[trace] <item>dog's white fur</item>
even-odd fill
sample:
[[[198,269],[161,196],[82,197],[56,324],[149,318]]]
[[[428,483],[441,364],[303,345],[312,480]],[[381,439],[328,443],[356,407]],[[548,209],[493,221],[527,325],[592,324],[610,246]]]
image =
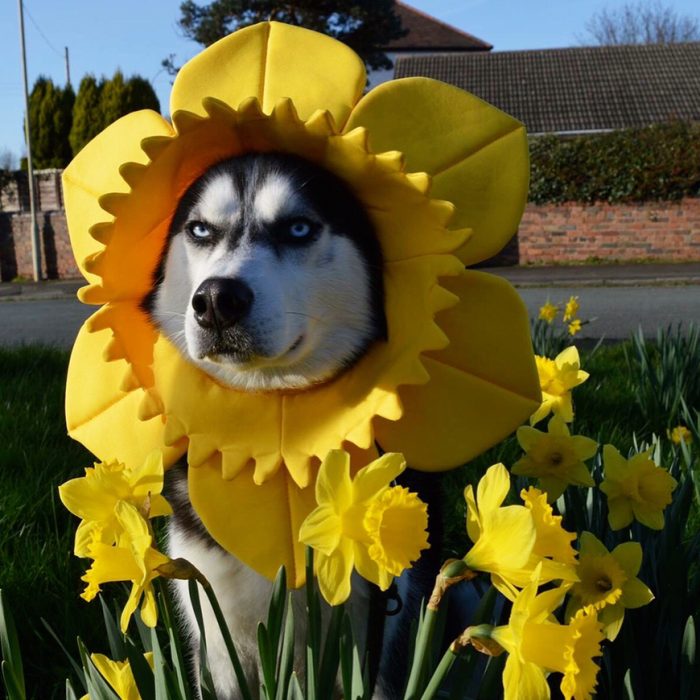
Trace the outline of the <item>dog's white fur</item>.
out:
[[[247,391],[303,388],[328,379],[339,372],[345,361],[364,346],[371,331],[369,282],[365,264],[351,240],[333,231],[323,222],[319,222],[322,228],[316,241],[302,248],[286,248],[280,255],[269,245],[256,242],[248,231],[243,234],[232,251],[229,239],[224,236],[212,248],[193,245],[185,232],[178,232],[172,239],[165,262],[164,283],[158,288],[152,313],[159,327],[193,363],[226,385]],[[217,277],[235,278],[247,283],[255,296],[250,315],[241,322],[255,343],[256,354],[242,362],[225,355],[207,354],[205,332],[197,323],[191,302],[194,293],[205,279]],[[190,212],[189,220],[205,222],[229,231],[239,222],[243,206],[230,178],[221,175],[208,185]],[[312,216],[305,201],[280,174],[272,172],[262,181],[255,197],[253,209],[255,218],[264,225],[282,217]]]
[[[249,391],[301,389],[335,376],[365,348],[376,329],[371,318],[370,272],[355,242],[322,219],[289,177],[275,169],[265,172],[252,172],[256,185],[253,193],[242,191],[241,184],[224,171],[211,178],[187,210],[180,229],[173,231],[163,264],[162,278],[153,297],[150,313],[162,332],[196,365],[227,386]],[[169,534],[169,551],[172,557],[184,557],[202,571],[213,586],[249,678],[257,688],[257,623],[266,618],[272,584],[220,548],[172,524]],[[193,296],[204,281],[213,278],[232,278],[243,281],[255,295],[250,311],[240,322],[255,351],[241,360],[233,354],[210,352],[212,330],[199,325],[192,305]],[[218,696],[234,699],[240,696],[222,638],[208,602],[202,601],[210,667]],[[275,240],[252,232],[264,230],[276,221],[312,220],[318,226],[314,240],[307,245],[275,245]],[[358,638],[365,636],[369,589],[358,579],[354,582],[352,604]],[[177,583],[178,601],[195,643],[199,637],[185,582]],[[208,228],[237,234],[222,235],[213,244],[201,245],[186,227],[196,221],[199,233]],[[298,624],[296,669],[303,670],[304,631]],[[305,619],[303,597],[293,595],[296,620]],[[179,495],[189,507],[184,480],[175,486],[182,491]]]

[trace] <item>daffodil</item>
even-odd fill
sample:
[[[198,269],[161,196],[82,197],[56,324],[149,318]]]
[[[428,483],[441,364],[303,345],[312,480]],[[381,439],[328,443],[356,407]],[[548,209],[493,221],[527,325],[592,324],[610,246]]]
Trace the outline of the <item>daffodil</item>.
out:
[[[427,548],[427,508],[416,495],[401,487],[388,485],[406,468],[401,454],[385,454],[362,469],[352,479],[350,473],[350,456],[346,451],[336,450],[330,452],[321,465],[315,489],[318,506],[313,510],[302,524],[299,535],[301,542],[315,549],[315,570],[322,595],[332,605],[337,605],[349,598],[351,573],[355,567],[359,574],[385,591],[390,585],[392,580],[419,558],[421,550]]]
[[[561,690],[566,699],[584,700],[591,697],[596,685],[598,667],[593,658],[601,655],[600,644],[603,638],[601,627],[594,614],[587,610],[577,614],[568,625],[560,625],[551,617],[553,612],[562,602],[566,590],[554,589],[537,595],[538,579],[536,571],[533,579],[515,598],[507,625],[493,628],[490,634],[492,639],[508,652],[503,675],[504,700],[529,700],[550,698],[550,692],[546,677],[549,672],[562,672]]]
[[[539,408],[530,416],[530,423],[534,424],[544,418],[552,412],[556,415],[560,415],[566,423],[573,421],[573,408],[571,394],[572,389],[589,379],[589,374],[580,369],[580,361],[578,351],[575,346],[570,346],[560,353],[554,360],[539,356],[535,357],[542,395],[542,402]]]
[[[599,488],[607,495],[610,527],[614,530],[618,530],[631,524],[634,518],[651,529],[662,530],[664,525],[664,509],[672,500],[672,493],[677,484],[676,480],[664,469],[656,465],[651,458],[651,449],[625,459],[613,445],[605,445],[603,449],[604,463],[604,479]]]
[[[269,578],[284,564],[291,586],[304,582],[304,549],[298,542],[299,525],[315,506],[313,486],[319,465],[330,449],[348,446],[354,470],[385,452],[403,451],[412,467],[433,471],[458,466],[503,438],[534,411],[540,400],[526,310],[512,287],[494,276],[466,268],[497,253],[516,230],[528,193],[528,146],[522,124],[458,88],[421,77],[388,82],[363,95],[366,81],[362,60],[340,41],[297,27],[271,22],[242,28],[206,49],[179,70],[171,95],[172,124],[147,109],[124,116],[91,141],[63,172],[68,227],[76,260],[89,285],[78,294],[84,302],[101,306],[80,331],[73,350],[67,385],[66,409],[69,433],[101,458],[115,456],[126,464],[138,463],[155,447],[163,452],[166,468],[187,453],[191,502],[206,527],[220,545]],[[252,151],[275,151],[299,155],[334,173],[349,185],[370,216],[382,249],[388,340],[375,343],[357,363],[333,380],[300,392],[248,393],[222,386],[187,360],[154,326],[142,307],[167,240],[171,220],[182,192],[214,163]]]
[[[526,454],[515,463],[511,470],[513,474],[537,478],[539,487],[547,492],[547,500],[551,503],[559,497],[568,485],[593,487],[595,483],[585,462],[595,455],[598,446],[596,441],[588,437],[577,435],[572,436],[562,416],[556,415],[549,420],[546,432],[527,426],[521,426],[516,432],[517,440]]]
[[[93,663],[101,675],[109,684],[115,692],[120,700],[141,700],[141,696],[135,681],[134,675],[128,660],[122,661],[113,661],[106,656],[101,654],[91,654],[90,657]],[[153,652],[146,652],[144,656],[152,670],[154,665]],[[84,695],[81,700],[89,699],[89,695]]]
[[[637,608],[648,604],[654,597],[649,588],[636,577],[642,564],[642,548],[638,542],[626,542],[619,545],[611,552],[592,533],[584,532],[580,538],[579,562],[577,571],[580,581],[571,588],[571,596],[567,609],[567,617],[571,617],[578,610],[590,606],[597,610],[599,618],[604,627],[607,638],[613,640],[618,634],[622,624],[626,608]]]
[[[536,539],[536,528],[530,511],[524,505],[501,506],[510,489],[510,477],[504,466],[500,463],[491,466],[479,482],[475,496],[472,485],[467,485],[464,494],[467,506],[467,533],[473,545],[464,557],[464,561],[472,570],[491,574],[493,583],[501,590],[505,588],[512,590],[515,584],[512,579],[516,573],[518,579],[529,562]]]
[[[562,516],[556,516],[547,501],[547,494],[533,487],[521,491],[521,498],[527,508],[531,511],[536,531],[536,537],[533,554],[540,557],[549,559],[564,565],[576,565],[576,552],[571,543],[576,539],[576,534],[569,532],[562,527]]]
[[[569,335],[573,337],[580,331],[582,327],[582,323],[580,319],[575,319],[568,324],[568,331]]]
[[[75,555],[82,557],[88,556],[89,545],[97,535],[108,545],[115,542],[120,528],[115,513],[115,507],[118,501],[127,501],[149,517],[172,514],[172,509],[162,495],[164,472],[161,451],[154,451],[141,463],[135,467],[115,461],[99,463],[85,470],[85,476],[70,480],[59,487],[60,498],[67,509],[82,520],[76,532],[75,545]]]
[[[158,567],[167,563],[170,559],[153,547],[153,538],[148,523],[134,506],[124,501],[119,501],[115,507],[116,520],[121,529],[116,545],[108,545],[100,541],[94,541],[89,547],[89,556],[95,560],[82,578],[88,585],[82,595],[85,600],[90,601],[100,592],[100,585],[107,582],[122,581],[132,581],[132,588],[120,620],[122,632],[126,632],[130,618],[142,599],[141,618],[147,626],[154,627],[157,621],[157,609],[152,580],[159,576]]]
[[[563,321],[573,321],[575,318],[580,308],[578,300],[578,296],[571,295],[565,306],[563,317]]]
[[[692,442],[692,434],[687,427],[682,425],[677,425],[672,430],[668,431],[668,435],[670,439],[674,444],[678,445],[682,442],[689,444]]]
[[[559,309],[556,305],[552,304],[548,299],[544,305],[540,307],[539,312],[538,318],[547,322],[547,323],[551,324],[556,317]]]

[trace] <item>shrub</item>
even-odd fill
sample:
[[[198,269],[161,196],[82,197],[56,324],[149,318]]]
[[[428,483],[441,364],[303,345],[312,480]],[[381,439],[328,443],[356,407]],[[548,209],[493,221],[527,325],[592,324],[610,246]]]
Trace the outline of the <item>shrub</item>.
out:
[[[554,136],[535,137],[530,141],[531,170],[530,201],[537,203],[573,201],[588,202],[600,201],[619,202],[658,200],[677,200],[687,196],[694,197],[700,196],[700,126],[680,121],[641,128],[621,130],[605,134],[564,139]]]

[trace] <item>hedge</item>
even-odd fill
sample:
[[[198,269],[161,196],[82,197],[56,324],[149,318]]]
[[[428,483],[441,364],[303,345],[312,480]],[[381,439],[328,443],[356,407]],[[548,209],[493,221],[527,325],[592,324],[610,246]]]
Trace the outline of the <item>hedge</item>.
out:
[[[533,137],[530,141],[531,170],[530,201],[537,203],[575,201],[591,203],[597,201],[618,202],[634,202],[654,200],[677,200],[683,197],[700,197],[700,124],[673,122],[646,127],[564,139],[554,136]]]

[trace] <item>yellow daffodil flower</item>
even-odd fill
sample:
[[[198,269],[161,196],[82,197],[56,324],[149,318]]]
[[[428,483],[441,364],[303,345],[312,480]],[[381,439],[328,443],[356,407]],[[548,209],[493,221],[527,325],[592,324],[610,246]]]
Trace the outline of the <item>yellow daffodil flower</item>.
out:
[[[88,584],[81,597],[88,601],[92,600],[99,592],[101,583],[120,581],[132,581],[132,590],[122,613],[120,621],[122,632],[126,632],[130,618],[143,597],[141,609],[141,618],[147,626],[154,627],[157,621],[157,609],[152,580],[158,576],[158,567],[167,563],[170,559],[153,547],[153,537],[147,522],[132,504],[120,500],[115,507],[116,520],[121,529],[115,546],[111,546],[97,540],[90,545],[89,556],[95,560],[82,579]]]
[[[512,592],[515,584],[513,577],[519,582],[523,576],[527,579],[530,575],[522,573],[531,558],[536,539],[536,528],[530,511],[524,506],[501,506],[510,489],[510,478],[503,464],[497,464],[490,467],[477,486],[476,498],[472,485],[467,485],[464,494],[467,506],[467,518],[466,523],[468,535],[473,545],[463,560],[473,570],[491,574],[492,582],[501,590],[506,589]]]
[[[120,529],[115,514],[115,507],[118,501],[128,501],[148,517],[172,514],[172,509],[162,495],[164,473],[162,453],[156,449],[136,468],[116,461],[97,463],[91,468],[85,469],[85,476],[70,480],[59,487],[60,498],[67,509],[82,520],[77,530],[75,540],[75,555],[86,558],[91,543],[98,534],[106,545],[115,543]]]
[[[464,493],[467,506],[467,532],[474,545],[464,558],[465,563],[474,571],[489,573],[493,584],[504,595],[512,601],[517,593],[516,587],[526,586],[535,571],[539,566],[541,583],[556,580],[577,581],[571,552],[565,544],[573,538],[561,528],[561,519],[556,520],[544,501],[544,494],[533,489],[531,493],[525,492],[529,502],[524,506],[501,506],[510,489],[510,477],[503,464],[496,464],[489,468],[477,487],[476,499],[471,485],[467,486]],[[542,503],[537,501],[537,496],[542,496]]]
[[[540,557],[549,559],[562,564],[572,566],[576,564],[576,552],[571,543],[576,539],[576,534],[564,530],[562,526],[562,516],[555,516],[551,507],[547,501],[547,494],[534,487],[522,490],[520,495],[526,507],[531,511],[536,530],[536,540],[533,549],[533,554]]]
[[[569,335],[573,337],[580,331],[582,327],[582,323],[580,319],[576,319],[568,324],[568,331]]]
[[[578,296],[570,296],[570,297],[565,306],[563,317],[563,321],[573,321],[575,318],[580,308],[578,300]]]
[[[588,610],[579,612],[568,625],[559,625],[552,617],[552,613],[561,603],[565,593],[565,589],[554,589],[537,595],[538,579],[536,569],[531,581],[515,598],[507,625],[493,628],[490,637],[509,653],[503,674],[504,700],[529,700],[550,698],[550,691],[546,679],[547,672],[562,672],[561,690],[566,699],[586,700],[591,697],[596,685],[598,667],[593,658],[601,655],[600,644],[604,636],[594,613]]]
[[[597,610],[600,621],[604,626],[606,637],[611,640],[615,639],[622,625],[626,608],[637,608],[648,604],[654,597],[649,588],[636,577],[642,564],[642,548],[638,542],[626,542],[619,545],[611,552],[592,533],[584,532],[580,538],[579,564],[577,570],[580,581],[571,588],[571,596],[566,613],[569,618],[579,609],[590,606]]]
[[[588,437],[577,435],[572,436],[562,416],[556,415],[549,420],[546,433],[529,426],[521,426],[516,432],[517,440],[526,454],[515,463],[511,470],[513,474],[537,478],[539,487],[547,492],[547,500],[551,503],[560,496],[568,485],[593,487],[595,483],[584,461],[594,456],[598,446],[596,441]]]
[[[499,251],[515,231],[526,201],[529,169],[526,133],[519,122],[455,87],[422,77],[391,81],[364,93],[366,78],[362,60],[345,45],[325,35],[272,21],[240,29],[204,50],[179,70],[171,95],[172,124],[148,109],[124,116],[87,144],[63,173],[66,214],[76,260],[89,285],[79,293],[81,300],[101,307],[83,326],[74,346],[67,380],[66,410],[69,433],[97,455],[137,464],[153,448],[162,450],[166,469],[187,452],[190,496],[195,510],[218,544],[270,579],[283,564],[293,587],[304,583],[304,548],[297,542],[300,524],[315,506],[313,489],[319,464],[330,450],[346,444],[355,469],[377,457],[376,443],[386,452],[402,451],[413,468],[438,470],[456,467],[501,440],[534,411],[540,400],[525,307],[511,286],[494,276],[467,268]],[[225,387],[190,363],[156,328],[141,307],[162,254],[179,197],[211,165],[245,153],[270,151],[296,154],[332,172],[352,189],[371,219],[382,250],[388,339],[373,344],[359,361],[335,379],[300,392],[248,393]]]
[[[689,444],[692,442],[692,434],[687,427],[682,425],[678,425],[668,432],[669,439],[675,444],[678,445],[682,442]]]
[[[551,324],[556,317],[558,312],[559,308],[548,300],[544,305],[540,307],[539,312],[538,318],[547,322]]]
[[[572,389],[587,380],[590,374],[581,370],[578,350],[575,346],[571,346],[560,353],[554,360],[539,356],[535,357],[543,399],[540,406],[530,418],[530,423],[534,424],[544,418],[552,412],[556,415],[560,415],[566,423],[573,421],[573,408],[571,394]]]
[[[664,508],[672,502],[672,493],[677,484],[676,480],[664,469],[656,465],[651,458],[651,449],[625,459],[613,445],[605,445],[603,449],[604,463],[604,479],[599,488],[607,495],[610,526],[614,531],[629,526],[634,518],[651,529],[662,530],[664,525]]]
[[[119,700],[142,700],[140,695],[128,660],[124,661],[113,661],[106,656],[101,654],[91,654],[90,657],[95,666],[104,679],[108,682],[119,698]],[[146,652],[144,656],[152,670],[154,666],[153,657],[153,652]],[[85,695],[80,700],[89,700],[89,695]]]
[[[358,471],[352,480],[349,454],[341,450],[330,451],[320,468],[315,490],[318,505],[303,522],[299,534],[300,541],[315,550],[315,569],[320,591],[329,604],[337,605],[345,601],[350,594],[350,581],[353,568],[362,576],[386,591],[392,580],[419,558],[421,550],[427,548],[427,510],[425,504],[414,494],[402,487],[389,487],[390,483],[406,468],[403,455],[391,453],[384,455]]]

